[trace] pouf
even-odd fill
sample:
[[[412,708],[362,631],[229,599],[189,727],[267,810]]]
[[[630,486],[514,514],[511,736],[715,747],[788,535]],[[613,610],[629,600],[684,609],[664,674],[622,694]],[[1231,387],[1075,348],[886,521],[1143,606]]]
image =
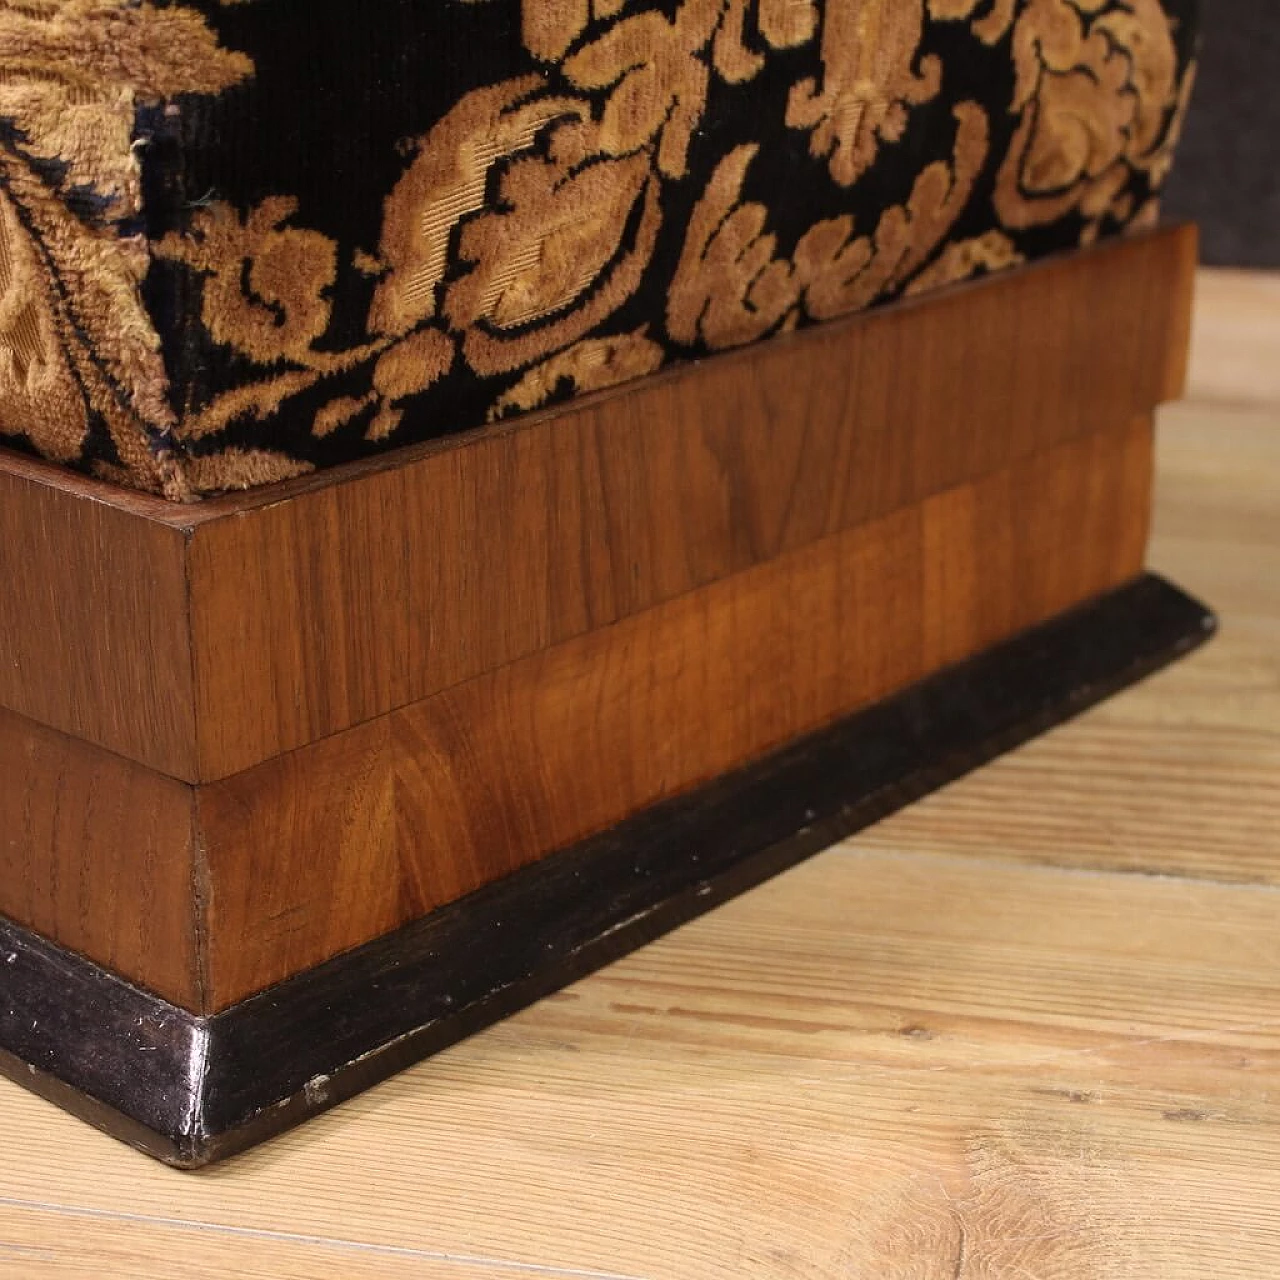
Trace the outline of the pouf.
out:
[[[618,956],[1183,654],[1212,630],[1205,609],[1143,570],[1150,504],[1153,410],[1183,385],[1195,251],[1193,229],[1158,226],[1158,201],[1192,87],[1197,20],[1188,0],[510,0],[0,1],[0,848],[0,1068],[144,1150],[186,1168],[238,1151]]]

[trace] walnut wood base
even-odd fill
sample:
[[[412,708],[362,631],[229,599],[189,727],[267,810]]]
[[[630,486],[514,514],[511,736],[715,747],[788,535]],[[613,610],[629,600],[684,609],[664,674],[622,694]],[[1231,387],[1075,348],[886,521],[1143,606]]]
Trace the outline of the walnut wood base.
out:
[[[212,1016],[192,1015],[13,924],[0,922],[0,962],[4,962],[4,998],[0,1005],[0,1070],[106,1131],[171,1164],[189,1169],[222,1159],[300,1122],[638,947],[1086,708],[1194,648],[1211,634],[1213,619],[1200,605],[1156,577],[1146,576],[759,761],[657,807],[432,913],[426,918]]]
[[[993,651],[1029,631],[1135,581],[1144,566],[1151,497],[1154,408],[1182,390],[1195,259],[1194,232],[1173,227],[772,341],[467,437],[184,509],[0,452],[0,916],[53,946],[13,945],[14,966],[0,965],[0,1009],[16,1009],[21,957],[42,957],[69,974],[77,955],[125,982],[214,1073],[173,1115],[153,1113],[176,1089],[176,1046],[125,1071],[153,1100],[132,1111],[82,1072],[116,1060],[98,1036],[77,1068],[75,1020],[52,991],[39,1026],[69,1030],[45,1046],[11,1037],[10,1049],[73,1083],[148,1125],[176,1161],[205,1159],[257,1133],[249,1120],[264,1099],[228,1102],[228,1081],[272,1078],[231,1048],[249,1010],[274,1010],[290,1067],[313,1059],[288,1028],[298,1024],[324,1060],[304,1078],[332,1074],[322,1044],[346,1044],[353,1059],[382,1045],[382,1023],[342,1038],[299,1014],[294,995],[407,927],[436,931],[508,890],[532,903],[593,838],[639,857],[641,814],[718,794],[770,776],[759,763],[876,705],[921,707],[902,691]],[[725,818],[641,906],[661,918],[698,877],[695,862],[742,851],[747,836]],[[579,912],[583,940],[615,923],[595,872],[568,898],[521,921],[535,934]],[[1182,642],[1111,641],[1088,632],[1109,683]],[[1067,714],[1078,689],[1041,672],[1017,692]],[[565,981],[579,962],[551,948],[525,994]],[[471,980],[452,966],[478,950],[466,945],[434,990],[470,1007]],[[989,750],[994,721],[978,715],[966,731],[969,756]],[[476,962],[480,994],[508,980]],[[290,1076],[269,1101],[288,1098],[306,1081]],[[473,1024],[459,1013],[444,1039]],[[889,773],[915,776],[916,756]],[[837,789],[861,795],[860,774]],[[1014,724],[1037,722],[1028,702]]]

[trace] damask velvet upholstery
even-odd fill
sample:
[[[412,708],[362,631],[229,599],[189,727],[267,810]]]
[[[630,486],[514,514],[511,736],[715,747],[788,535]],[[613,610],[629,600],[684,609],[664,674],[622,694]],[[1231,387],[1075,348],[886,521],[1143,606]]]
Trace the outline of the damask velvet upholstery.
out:
[[[1002,269],[1152,223],[1193,78],[1195,0],[319,0],[0,0],[0,440],[84,471],[180,500],[268,482],[463,430],[877,303]]]

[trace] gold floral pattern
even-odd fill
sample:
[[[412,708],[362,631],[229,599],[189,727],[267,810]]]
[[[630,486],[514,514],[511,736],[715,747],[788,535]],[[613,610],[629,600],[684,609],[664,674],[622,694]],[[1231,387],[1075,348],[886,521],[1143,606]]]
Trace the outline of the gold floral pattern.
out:
[[[158,256],[182,261],[205,277],[202,310],[205,324],[213,340],[238,347],[249,358],[264,365],[289,358],[305,362],[313,343],[322,336],[330,323],[331,307],[324,296],[336,279],[336,248],[329,239],[315,232],[283,225],[297,212],[297,201],[286,197],[272,197],[241,219],[233,209],[221,204],[197,212],[186,235],[169,237],[154,246]]]
[[[868,306],[877,298],[903,290],[953,228],[972,193],[973,186],[988,150],[988,120],[977,103],[963,102],[954,109],[956,129],[951,159],[930,164],[917,176],[907,201],[883,211],[872,234],[857,238],[850,218],[818,223],[805,234],[797,248],[796,259],[804,277],[806,309],[815,319],[826,319]]]
[[[482,375],[524,367],[550,350],[572,343],[609,316],[638,285],[653,248],[661,218],[656,186],[647,157],[640,154],[575,166],[560,159],[544,161],[532,157],[512,166],[503,187],[505,211],[486,211],[462,230],[459,258],[475,265],[446,294],[445,313],[453,329],[466,331],[465,351],[472,368]],[[641,207],[641,225],[634,245],[620,253],[625,226],[637,205]],[[545,318],[550,322],[534,333],[523,332],[531,322]]]
[[[971,20],[973,33],[986,44],[994,44],[1006,35],[1013,21],[1019,0],[993,0],[987,5],[986,0],[929,0],[929,11],[933,18],[947,20]],[[986,14],[981,13],[985,6]]]
[[[614,18],[625,8],[627,0],[569,0],[564,3],[527,3],[523,6],[522,33],[525,46],[534,57],[543,62],[555,63],[562,59],[576,40],[581,37],[591,20]]]
[[[790,261],[775,256],[776,237],[766,231],[768,211],[764,205],[740,201],[743,182],[757,149],[747,146],[732,153],[717,170],[693,218],[685,250],[668,298],[667,329],[677,340],[690,345],[700,340],[713,350],[741,345],[797,323],[801,307],[808,318],[825,319],[858,309],[906,282],[949,232],[967,202],[988,150],[987,117],[975,103],[962,103],[955,110],[957,129],[951,161],[932,164],[917,177],[907,203],[884,210],[872,234],[858,236],[851,216],[817,222],[801,238]],[[974,271],[1011,264],[998,254],[975,254],[968,259]],[[964,258],[952,256],[951,282]]]
[[[532,410],[547,403],[563,390],[575,395],[605,389],[658,370],[666,360],[665,349],[641,331],[607,338],[587,339],[531,369],[507,392],[496,401],[489,413],[489,421],[495,421],[513,413]]]
[[[1178,58],[1171,31],[1158,0],[1129,0],[1120,6],[1101,0],[1032,0],[1016,19],[1012,37],[1016,82],[1013,110],[1019,117],[1017,132],[998,176],[995,205],[1003,223],[1014,230],[1043,224],[1076,210],[1086,219],[1086,239],[1095,236],[1098,222],[1109,214],[1123,220],[1132,214],[1132,176],[1162,164],[1180,102]]]
[[[587,104],[563,95],[539,95],[542,77],[528,76],[466,94],[415,148],[409,168],[385,203],[381,249],[383,278],[370,313],[370,328],[379,333],[402,333],[437,313],[436,289],[450,268],[451,239],[458,224],[486,208],[490,173],[513,157],[530,153],[551,125],[586,120]]]
[[[742,186],[758,148],[749,144],[737,148],[718,165],[690,223],[684,250],[668,296],[667,331],[677,341],[690,346],[701,341],[714,350],[752,342],[777,327],[797,303],[798,291],[791,264],[776,256],[776,236],[767,232],[768,210],[763,204],[741,201]]]
[[[992,230],[972,239],[949,243],[929,267],[915,276],[905,290],[906,295],[913,296],[972,278],[976,274],[1006,270],[1025,261],[1025,256],[1018,252],[1012,240],[1004,232]]]
[[[793,128],[811,129],[813,155],[829,159],[831,175],[841,186],[851,186],[874,162],[881,142],[897,142],[905,129],[910,108],[932,100],[941,90],[941,64],[936,56],[919,57],[924,21],[923,0],[828,0],[823,20],[821,88],[814,79],[796,84],[788,104],[787,121]]]
[[[232,0],[0,0],[0,429],[44,454],[180,498],[260,483],[439,431],[461,429],[654,372],[670,360],[728,348],[874,304],[1017,265],[1029,255],[1150,221],[1192,82],[1182,0],[438,0],[439,9],[508,22],[525,49],[506,74],[473,84],[418,129],[384,144],[404,158],[382,201],[380,224],[352,235],[328,224],[327,209],[287,188],[238,195],[233,181],[195,190],[170,227],[148,243],[138,228],[148,142],[137,121],[142,103],[181,119],[189,94],[215,100],[251,80],[253,44],[236,53],[221,35],[220,9],[264,23],[290,20]],[[143,300],[144,277],[155,295],[181,332],[158,331]]]
[[[187,93],[216,93],[250,73],[247,58],[220,49],[201,16],[184,6],[165,9],[125,0],[0,0],[0,119],[4,126],[0,157],[0,402],[5,430],[21,433],[37,449],[60,461],[77,457],[95,423],[99,422],[119,463],[148,488],[162,485],[166,472],[162,457],[166,434],[174,423],[157,336],[141,301],[140,283],[149,266],[146,239],[125,229],[141,208],[139,168],[133,133],[135,103]]]

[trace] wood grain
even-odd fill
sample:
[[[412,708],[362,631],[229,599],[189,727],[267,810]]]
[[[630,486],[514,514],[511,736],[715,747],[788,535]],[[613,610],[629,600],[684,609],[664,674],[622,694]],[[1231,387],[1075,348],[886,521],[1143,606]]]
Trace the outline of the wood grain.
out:
[[[41,933],[185,1007],[198,1008],[202,1002],[197,959],[197,906],[193,889],[193,795],[189,787],[118,756],[8,712],[0,711],[0,914]]]
[[[175,1223],[161,1218],[119,1221],[45,1207],[0,1204],[0,1277],[13,1280],[52,1280],[56,1277],[81,1277],[85,1280],[154,1280],[161,1273],[156,1254],[168,1256],[167,1275],[245,1280],[268,1276],[273,1280],[317,1280],[318,1276],[346,1280],[494,1280],[494,1268],[481,1261],[453,1258],[432,1251],[363,1245],[343,1240],[296,1239],[287,1231],[214,1232],[197,1224]],[[536,1274],[544,1280],[581,1280],[581,1274],[540,1267]]]
[[[1280,1202],[1280,1045],[1274,1020],[1275,894],[1253,889],[861,850],[856,846],[828,854],[534,1009],[234,1164],[195,1179],[178,1179],[0,1083],[8,1147],[22,1156],[0,1168],[0,1197],[110,1215],[128,1212],[136,1249],[171,1267],[169,1223],[203,1224],[230,1264],[247,1265],[232,1231],[289,1234],[311,1250],[315,1277],[377,1274],[370,1244],[445,1257],[504,1276],[539,1267],[588,1275],[705,1280],[878,1277],[1035,1276],[1051,1280],[1197,1280],[1206,1275],[1269,1278],[1280,1256],[1273,1206]],[[73,1257],[74,1216],[45,1227],[44,1242]],[[352,1254],[337,1261],[326,1250],[337,1236]],[[269,1250],[256,1274],[273,1275]]]
[[[927,798],[867,835],[866,843],[881,848],[1014,858],[1073,866],[1204,877],[1280,886],[1280,524],[1280,413],[1178,404],[1163,412],[1159,431],[1160,491],[1150,562],[1225,612],[1227,622],[1214,643],[1214,661],[1196,659],[1089,716],[1069,733],[1050,734],[980,773],[953,794]],[[1002,802],[1012,791],[1024,798],[1015,808]]]
[[[1196,236],[1176,227],[1095,248],[731,353],[510,424],[257,491],[183,508],[0,451],[0,654],[0,705],[191,783],[213,782],[976,478],[1084,433],[1122,427],[1181,391]]]
[[[1196,283],[1194,359],[1189,372],[1189,394],[1198,401],[1262,405],[1280,403],[1280,367],[1274,355],[1280,348],[1280,272],[1266,273],[1227,269],[1201,270]]]
[[[197,800],[206,882],[206,933],[211,986],[204,1012],[223,1007],[266,984],[252,980],[269,965],[283,977],[411,920],[425,912],[398,843],[391,722],[385,717],[227,780],[201,788]]]
[[[107,488],[77,479],[64,481],[59,470],[0,452],[0,706],[176,776],[194,776],[197,769],[194,692],[189,637],[184,535],[132,508],[105,504],[88,495]],[[140,508],[155,511],[164,504],[142,502]]]
[[[0,714],[0,830],[4,830],[0,912],[191,1010],[211,1012],[394,928],[640,809],[746,762],[1134,575],[1143,565],[1152,449],[1148,422],[1127,430],[1085,436],[971,484],[819,542],[219,782],[195,787],[9,713]]]
[[[191,1274],[350,1280],[399,1274],[494,1280],[569,1273],[601,1280],[925,1280],[1030,1274],[1041,1280],[1272,1280],[1280,1271],[1280,1045],[1275,1044],[1276,889],[1249,881],[1276,878],[1280,804],[1267,762],[1280,747],[1280,559],[1274,515],[1280,472],[1280,398],[1272,410],[1179,409],[1164,421],[1152,562],[1222,606],[1224,634],[1199,655],[1041,742],[1033,806],[1026,775],[999,764],[948,789],[928,811],[928,837],[896,818],[894,840],[873,847],[883,826],[248,1157],[193,1180],[156,1166],[0,1079],[0,1277],[110,1275],[172,1276],[185,1258]],[[1049,844],[1088,843],[1093,870],[1048,869],[1027,863]],[[1081,754],[1091,758],[1087,795],[1074,783]],[[1229,822],[1196,819],[1205,796]]]
[[[1128,430],[1083,437],[984,479],[818,543],[425,700],[376,722],[201,789],[201,823],[209,885],[209,1007],[216,1009],[391,929],[635,812],[754,758],[1135,575],[1144,563],[1150,483],[1150,423],[1140,421]]]
[[[193,635],[201,780],[216,780],[275,756],[984,475],[1040,450],[1093,431],[1123,427],[1181,390],[1195,249],[1194,233],[1184,227],[1105,247],[770,342],[402,461],[281,489],[288,499],[206,504],[192,533]]]
[[[13,884],[0,890],[0,910],[186,1006],[217,1008],[416,917],[553,849],[745,761],[1134,573],[1140,568],[1148,498],[1150,409],[1182,382],[1194,233],[1174,228],[782,339],[471,437],[189,509],[109,488],[12,455],[0,465],[0,647],[0,702],[69,737],[62,774],[30,784],[0,783],[23,825]],[[100,775],[154,812],[102,822],[81,850],[40,847],[41,824],[94,822]]]

